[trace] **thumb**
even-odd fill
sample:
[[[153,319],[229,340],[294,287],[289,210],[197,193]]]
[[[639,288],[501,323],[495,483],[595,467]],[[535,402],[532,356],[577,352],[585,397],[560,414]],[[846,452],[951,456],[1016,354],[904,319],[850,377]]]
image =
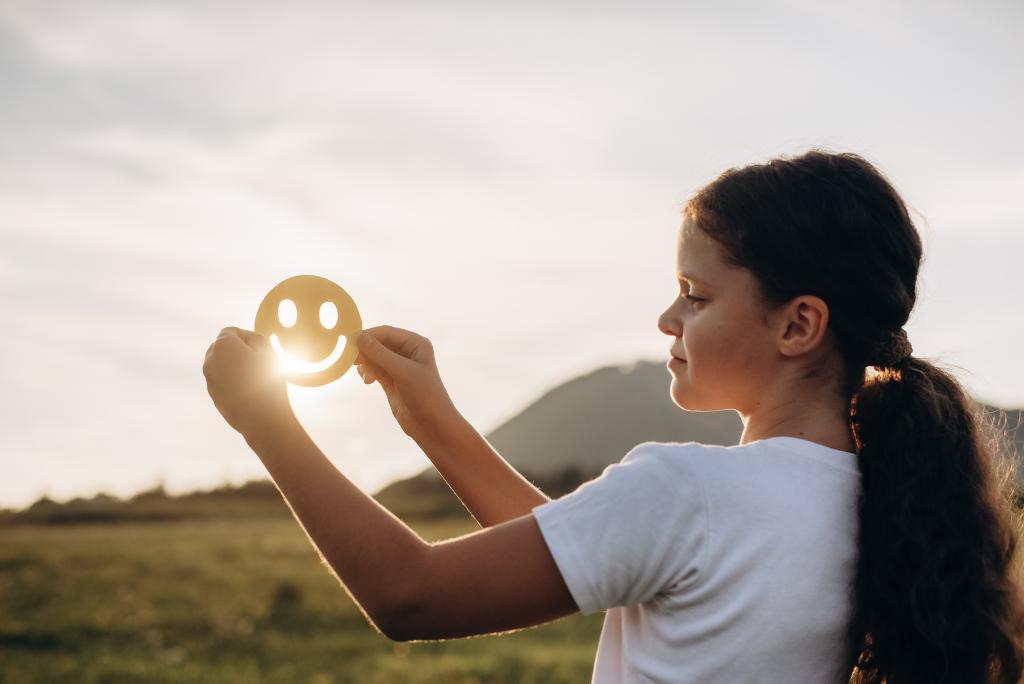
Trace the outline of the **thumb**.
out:
[[[250,347],[262,361],[260,362],[275,368],[279,368],[280,360],[277,355],[273,350],[267,338],[254,332],[249,338],[247,342]]]
[[[260,350],[266,350],[270,348],[270,344],[266,337],[259,334],[253,333],[248,340],[249,344],[255,349]]]
[[[407,365],[413,362],[393,351],[370,333],[364,332],[355,339],[357,346],[363,355],[369,360],[391,374],[396,372],[401,373],[407,369]]]

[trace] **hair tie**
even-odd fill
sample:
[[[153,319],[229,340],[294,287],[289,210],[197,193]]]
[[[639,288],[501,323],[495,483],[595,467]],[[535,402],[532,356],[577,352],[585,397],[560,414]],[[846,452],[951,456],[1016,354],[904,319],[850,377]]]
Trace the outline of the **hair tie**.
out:
[[[894,368],[899,366],[912,355],[913,348],[907,336],[905,329],[901,328],[899,330],[891,332],[889,336],[876,348],[872,357],[875,361],[870,364],[876,367]]]

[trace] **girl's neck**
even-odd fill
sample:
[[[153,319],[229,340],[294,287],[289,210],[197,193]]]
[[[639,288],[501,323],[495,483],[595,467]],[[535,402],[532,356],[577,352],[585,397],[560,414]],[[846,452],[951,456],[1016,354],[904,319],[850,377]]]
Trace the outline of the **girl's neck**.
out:
[[[847,416],[848,406],[827,405],[818,402],[807,406],[794,406],[791,402],[786,405],[786,415],[781,411],[762,410],[760,413],[743,416],[744,429],[740,439],[740,445],[758,440],[778,436],[791,436],[811,441],[835,449],[852,453],[856,451],[854,438]],[[800,408],[807,409],[794,413],[789,412]]]

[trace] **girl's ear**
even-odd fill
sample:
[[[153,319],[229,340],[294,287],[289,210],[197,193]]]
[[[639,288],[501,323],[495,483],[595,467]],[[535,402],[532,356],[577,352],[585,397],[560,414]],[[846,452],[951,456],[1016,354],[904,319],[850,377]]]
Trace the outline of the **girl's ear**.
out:
[[[829,313],[828,305],[819,297],[811,295],[802,295],[790,301],[782,310],[779,320],[778,348],[781,353],[787,356],[797,356],[808,353],[820,346],[827,332]]]

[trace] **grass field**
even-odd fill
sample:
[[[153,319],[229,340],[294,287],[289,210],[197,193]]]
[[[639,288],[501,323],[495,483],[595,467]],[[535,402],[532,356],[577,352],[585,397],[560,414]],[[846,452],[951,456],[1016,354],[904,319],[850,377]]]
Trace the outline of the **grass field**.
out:
[[[603,615],[574,616],[540,627],[503,635],[424,643],[394,643],[376,632],[320,560],[296,522],[280,514],[256,518],[49,526],[0,525],[0,683],[39,682],[311,682],[589,682]],[[427,540],[446,539],[478,528],[470,518],[411,523]]]

